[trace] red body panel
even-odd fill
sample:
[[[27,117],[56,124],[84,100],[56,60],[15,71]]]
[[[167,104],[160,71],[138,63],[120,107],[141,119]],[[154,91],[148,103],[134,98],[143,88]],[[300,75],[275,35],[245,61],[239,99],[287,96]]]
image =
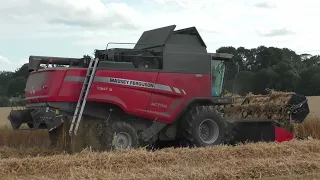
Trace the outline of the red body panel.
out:
[[[211,81],[210,75],[202,75],[202,77],[197,77],[196,74],[191,74],[169,73],[159,73],[157,81],[157,84],[165,85],[169,86],[172,91],[167,91],[155,89],[151,97],[148,107],[147,112],[148,117],[154,119],[158,117],[159,119],[169,123],[175,118],[182,109],[185,104],[191,99],[195,97],[211,97]]]
[[[87,101],[105,102],[115,104],[121,107],[127,113],[157,120],[168,123],[172,122],[181,110],[184,104],[194,97],[211,97],[211,78],[209,74],[189,74],[173,73],[151,72],[138,72],[128,71],[106,70],[97,70],[96,74],[96,78],[93,83]],[[77,102],[83,83],[80,79],[85,77],[86,69],[80,68],[70,68],[68,69],[54,69],[42,70],[37,72],[31,73],[26,86],[26,97],[27,103],[40,102]],[[121,83],[110,82],[110,78],[117,78],[131,80],[135,81],[118,81]],[[141,81],[151,83],[150,87],[141,87],[137,81]]]
[[[293,140],[295,138],[293,134],[290,132],[285,130],[285,129],[275,126],[275,141],[278,142],[283,142]]]

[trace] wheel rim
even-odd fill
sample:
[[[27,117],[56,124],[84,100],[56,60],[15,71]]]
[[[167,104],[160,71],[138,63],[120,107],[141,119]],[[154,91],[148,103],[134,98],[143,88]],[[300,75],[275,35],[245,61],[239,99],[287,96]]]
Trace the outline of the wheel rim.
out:
[[[215,142],[218,138],[219,134],[219,129],[218,125],[214,120],[210,119],[205,119],[204,122],[203,120],[199,126],[199,136],[201,140],[202,141],[208,144],[211,144]]]
[[[128,133],[124,132],[121,132],[117,134],[114,137],[114,139],[113,144],[116,149],[121,149],[130,148],[132,144],[132,140],[130,135]]]

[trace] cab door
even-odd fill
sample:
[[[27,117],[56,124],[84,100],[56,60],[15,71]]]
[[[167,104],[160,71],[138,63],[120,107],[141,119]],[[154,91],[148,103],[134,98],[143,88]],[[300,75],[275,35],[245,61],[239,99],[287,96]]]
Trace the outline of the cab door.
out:
[[[211,77],[212,75],[211,82],[212,92],[212,96],[220,96],[222,92],[223,85],[225,72],[225,65],[224,61],[220,60],[211,60]]]

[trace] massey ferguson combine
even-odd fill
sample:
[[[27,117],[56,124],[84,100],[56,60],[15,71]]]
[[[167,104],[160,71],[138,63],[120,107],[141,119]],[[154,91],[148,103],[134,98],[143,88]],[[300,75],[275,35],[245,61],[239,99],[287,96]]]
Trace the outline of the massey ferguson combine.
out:
[[[59,147],[73,152],[78,151],[86,147],[90,147],[94,150],[106,150],[165,144],[172,142],[176,142],[182,145],[201,147],[241,141],[282,141],[294,138],[292,132],[292,123],[302,123],[310,111],[305,96],[292,93],[273,93],[263,96],[234,97],[225,95],[225,80],[228,64],[233,63],[231,54],[208,53],[204,42],[195,27],[178,30],[173,25],[144,32],[138,41],[132,49],[117,48],[101,50],[96,50],[94,57],[85,56],[81,58],[30,56],[29,61],[29,68],[30,74],[25,88],[26,106],[24,110],[12,110],[8,118],[15,130],[21,129],[24,123],[29,130],[48,129],[52,146]],[[47,65],[46,69],[40,65]]]

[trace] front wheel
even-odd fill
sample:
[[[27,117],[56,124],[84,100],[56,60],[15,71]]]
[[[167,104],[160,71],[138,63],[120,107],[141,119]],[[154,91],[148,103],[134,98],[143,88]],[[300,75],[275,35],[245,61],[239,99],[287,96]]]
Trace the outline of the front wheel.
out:
[[[197,106],[199,107],[194,107],[186,113],[185,117],[181,120],[182,130],[182,137],[189,146],[202,147],[216,145],[224,143],[227,139],[228,130],[227,123],[222,117],[215,109],[205,106]]]

